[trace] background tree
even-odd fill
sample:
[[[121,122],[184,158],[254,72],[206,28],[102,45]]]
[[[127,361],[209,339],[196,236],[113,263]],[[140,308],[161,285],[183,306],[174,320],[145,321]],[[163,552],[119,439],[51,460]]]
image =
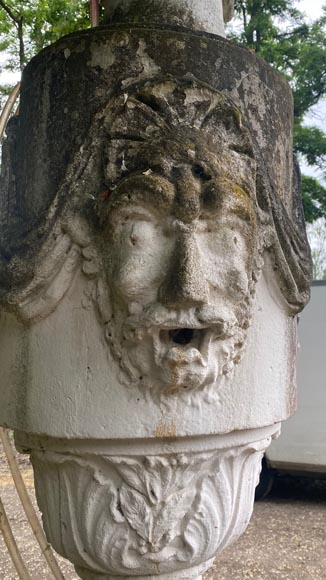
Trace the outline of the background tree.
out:
[[[288,80],[293,90],[294,102],[294,148],[299,157],[304,159],[308,165],[315,166],[325,171],[326,163],[326,133],[317,127],[304,125],[304,117],[318,101],[326,95],[326,14],[325,9],[323,16],[311,24],[307,22],[302,12],[295,8],[295,0],[235,0],[235,9],[241,25],[236,34],[231,28],[230,37],[254,51],[280,71]],[[309,176],[302,176],[302,195],[307,222],[312,222],[321,217],[326,217],[326,189],[320,181]]]
[[[308,225],[308,234],[311,246],[312,255],[313,261],[313,276],[315,280],[326,280],[326,222],[322,217],[313,223]]]
[[[6,61],[1,67],[1,71],[22,71],[28,60],[48,44],[69,33],[90,26],[89,5],[89,0],[0,0],[0,50],[6,57]],[[0,85],[0,95],[6,94],[11,91],[12,85]]]

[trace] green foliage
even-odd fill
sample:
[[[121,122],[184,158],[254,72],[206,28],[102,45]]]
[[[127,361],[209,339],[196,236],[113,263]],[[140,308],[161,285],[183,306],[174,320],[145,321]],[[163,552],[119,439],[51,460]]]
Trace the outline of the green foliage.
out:
[[[325,169],[326,163],[326,133],[319,128],[314,126],[302,126],[300,122],[295,122],[294,141],[294,146],[295,152],[304,156],[309,165],[317,165],[321,170]]]
[[[326,213],[326,188],[315,178],[303,175],[302,178],[302,197],[304,205],[305,215],[307,222],[311,223],[320,218],[325,217]]]
[[[89,12],[89,1],[71,0],[38,0],[37,3],[33,0],[32,5],[37,4],[32,15],[30,31],[30,40],[32,44],[34,54],[39,51],[45,46],[53,42],[59,38],[74,31],[90,27]]]
[[[242,22],[242,31],[239,35],[231,34],[232,38],[254,50],[263,58],[280,71],[288,80],[293,90],[295,123],[294,148],[299,157],[304,159],[308,165],[316,165],[325,170],[326,152],[326,133],[317,127],[308,127],[303,124],[304,115],[326,95],[326,10],[323,17],[312,23],[306,22],[303,14],[295,8],[295,0],[235,0],[236,13]],[[304,176],[302,193],[305,213],[307,221],[312,221],[321,216],[326,216],[325,188],[315,179]]]
[[[235,11],[242,20],[243,26],[243,30],[239,38],[241,43],[258,52],[268,53],[269,48],[273,50],[278,48],[274,45],[273,40],[279,40],[279,28],[276,18],[285,20],[292,25],[301,24],[301,13],[293,7],[293,0],[235,0]],[[273,56],[271,61],[275,62]],[[265,59],[271,62],[269,58]],[[265,58],[264,54],[260,55]]]
[[[5,50],[9,57],[3,69],[8,70],[18,70],[23,68],[27,61],[44,47],[64,35],[79,29],[89,27],[89,0],[0,0],[0,52]]]

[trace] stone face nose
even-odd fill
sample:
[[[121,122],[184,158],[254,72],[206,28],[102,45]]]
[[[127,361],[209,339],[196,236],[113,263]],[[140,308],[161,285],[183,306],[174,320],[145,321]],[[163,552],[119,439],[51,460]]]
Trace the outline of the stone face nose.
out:
[[[209,292],[209,288],[206,279],[199,250],[195,239],[193,233],[182,233],[176,243],[168,274],[159,291],[159,298],[162,303],[170,307],[188,307],[192,305],[198,305],[208,302]]]

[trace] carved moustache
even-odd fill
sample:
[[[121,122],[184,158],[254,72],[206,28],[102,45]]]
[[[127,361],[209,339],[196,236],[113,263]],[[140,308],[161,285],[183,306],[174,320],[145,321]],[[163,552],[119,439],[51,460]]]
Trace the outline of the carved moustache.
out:
[[[167,308],[160,304],[152,304],[144,308],[142,314],[132,315],[127,318],[124,323],[124,328],[134,331],[139,330],[142,335],[142,331],[165,330],[177,333],[183,331],[187,331],[210,328],[219,338],[229,337],[233,335],[238,322],[236,317],[226,306],[218,307],[210,305],[184,310],[172,310]]]

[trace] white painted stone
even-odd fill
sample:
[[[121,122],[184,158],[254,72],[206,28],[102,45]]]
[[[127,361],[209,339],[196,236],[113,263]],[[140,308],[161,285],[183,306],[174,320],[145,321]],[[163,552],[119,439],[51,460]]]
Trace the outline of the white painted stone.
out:
[[[99,232],[69,205],[41,251],[33,280],[8,298],[8,305],[17,315],[2,313],[0,362],[6,387],[0,412],[0,420],[17,430],[63,438],[124,439],[208,435],[263,427],[286,419],[295,409],[295,377],[293,371],[297,344],[295,310],[281,290],[269,252],[273,231],[261,219],[256,206],[256,166],[250,138],[237,108],[219,92],[193,82],[185,86],[170,80],[153,84],[140,99],[123,95],[113,99],[104,112],[100,124],[108,127],[111,137],[104,140],[102,154],[109,158],[105,169],[108,191],[101,195],[96,206],[99,217]],[[95,126],[93,151],[98,151],[98,133]],[[166,115],[174,131],[166,133]],[[155,136],[147,146],[146,134]]]
[[[18,439],[19,445],[30,448],[36,481],[36,492],[48,539],[60,554],[74,563],[79,576],[84,580],[112,580],[123,577],[129,580],[162,578],[166,580],[200,580],[204,572],[212,565],[214,557],[243,533],[250,519],[262,455],[279,427],[239,433],[235,436],[190,438],[169,443],[160,441],[153,445],[148,442],[106,442],[100,447],[97,442],[68,442],[63,440],[50,443],[42,438],[33,440],[21,434]]]
[[[297,341],[296,334],[296,319],[288,317],[282,305],[270,292],[263,274],[258,282],[254,307],[252,325],[248,332],[248,340],[242,361],[229,376],[222,375],[200,389],[180,390],[167,396],[153,397],[149,386],[131,383],[116,362],[105,339],[105,326],[97,314],[96,304],[88,296],[93,286],[80,271],[75,276],[71,288],[54,313],[28,329],[11,314],[2,313],[0,361],[4,382],[7,386],[0,410],[0,421],[9,423],[15,429],[47,434],[54,437],[73,437],[103,439],[117,438],[154,437],[161,435],[179,436],[226,433],[234,430],[256,428],[286,419],[293,412],[294,379],[290,372]],[[213,364],[217,360],[214,350],[210,355]],[[27,396],[24,414],[19,410]],[[67,343],[75,345],[73,350],[67,349]],[[192,345],[182,350],[186,355]],[[187,367],[191,372],[194,363],[190,363]]]
[[[44,242],[36,257],[32,276],[27,276],[22,263],[20,284],[12,285],[10,275],[1,295],[0,343],[1,392],[0,423],[15,429],[18,448],[31,454],[35,472],[37,494],[48,539],[61,554],[73,561],[82,580],[155,580],[199,580],[219,552],[243,532],[250,518],[262,454],[283,421],[295,410],[296,315],[307,299],[309,257],[302,232],[298,236],[282,203],[262,180],[252,139],[239,109],[226,95],[194,79],[168,78],[148,81],[111,98],[95,119],[86,140],[68,166],[62,188],[44,216]],[[99,50],[96,59],[97,67],[105,66]],[[298,256],[304,260],[302,270],[297,269]],[[156,66],[150,54],[146,66]],[[288,236],[282,226],[289,225]]]

